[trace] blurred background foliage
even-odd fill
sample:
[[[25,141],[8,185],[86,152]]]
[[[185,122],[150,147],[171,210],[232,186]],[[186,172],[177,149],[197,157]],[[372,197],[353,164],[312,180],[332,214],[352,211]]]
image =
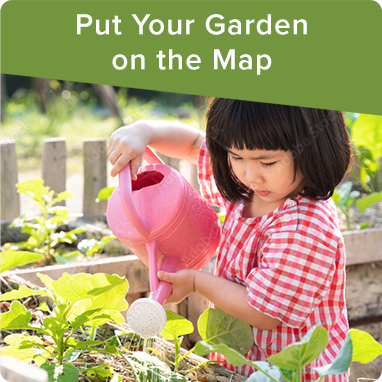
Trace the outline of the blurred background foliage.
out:
[[[108,139],[113,131],[122,126],[140,119],[157,119],[178,120],[196,127],[204,126],[205,98],[190,95],[135,89],[114,87],[103,87],[99,85],[53,80],[44,80],[27,77],[8,75],[2,75],[2,118],[1,139],[15,139],[20,171],[24,172],[38,168],[41,164],[43,144],[43,139],[51,137],[65,137],[67,141],[68,167],[69,172],[78,172],[82,171],[80,156],[82,155],[82,138],[102,137]]]
[[[156,119],[179,120],[187,124],[204,129],[204,122],[207,98],[198,96],[128,88],[111,87],[66,81],[50,80],[8,75],[2,75],[2,120],[1,139],[16,139],[20,171],[28,171],[39,167],[41,162],[43,138],[52,137],[66,137],[68,154],[68,171],[82,171],[79,158],[82,154],[82,138],[103,137],[108,139],[113,131],[123,125],[129,124],[140,119]],[[365,193],[382,191],[382,116],[370,115],[346,112],[345,116],[355,155],[354,165],[347,179],[353,181],[353,188]]]

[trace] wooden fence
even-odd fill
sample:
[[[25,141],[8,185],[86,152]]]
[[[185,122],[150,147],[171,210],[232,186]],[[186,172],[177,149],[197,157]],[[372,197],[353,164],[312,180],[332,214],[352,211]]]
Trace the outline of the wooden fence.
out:
[[[107,144],[106,139],[99,138],[83,139],[84,188],[83,193],[83,214],[85,218],[102,215],[106,212],[107,201],[96,202],[97,195],[102,188],[107,187]],[[20,215],[20,196],[17,192],[15,185],[18,181],[18,168],[16,150],[16,144],[14,140],[1,140],[1,221],[10,220],[15,218]],[[58,193],[66,190],[67,169],[66,166],[67,155],[66,142],[65,138],[49,138],[44,140],[42,160],[42,179],[44,179],[46,185]],[[191,164],[187,165],[180,160],[167,157],[161,155],[164,162],[180,171],[193,186],[198,189],[197,183],[196,166]],[[65,206],[65,200],[60,204]]]

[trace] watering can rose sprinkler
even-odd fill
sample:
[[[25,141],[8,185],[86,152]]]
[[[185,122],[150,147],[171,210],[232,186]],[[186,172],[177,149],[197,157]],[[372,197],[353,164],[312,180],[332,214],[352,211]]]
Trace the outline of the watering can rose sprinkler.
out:
[[[162,306],[172,291],[172,287],[170,283],[158,280],[157,275],[158,269],[168,272],[176,272],[185,268],[201,269],[210,259],[214,255],[220,239],[220,226],[218,217],[212,208],[175,169],[166,165],[148,146],[144,154],[144,158],[150,165],[139,168],[136,180],[132,181],[130,163],[119,172],[119,184],[112,193],[107,206],[107,218],[109,226],[116,237],[139,257],[144,264],[149,267],[150,288],[151,292],[149,298],[142,298],[134,302],[130,307],[127,313],[127,321],[133,331],[143,337],[150,337],[159,334],[164,328],[166,321],[166,313]]]

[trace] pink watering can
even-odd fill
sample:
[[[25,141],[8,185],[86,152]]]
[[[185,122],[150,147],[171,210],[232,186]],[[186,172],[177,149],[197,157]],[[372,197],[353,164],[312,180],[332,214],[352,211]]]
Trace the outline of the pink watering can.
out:
[[[220,235],[220,225],[216,213],[182,176],[174,169],[166,164],[147,146],[144,155],[144,159],[151,164],[140,168],[135,181],[131,181],[131,168],[129,163],[119,174],[119,184],[113,192],[109,200],[107,208],[107,219],[110,228],[117,238],[136,254],[149,269],[150,285],[151,293],[149,297],[136,300],[130,307],[127,314],[127,320],[131,328],[138,334],[144,337],[158,335],[164,327],[166,322],[166,313],[162,306],[172,290],[171,284],[158,280],[157,275],[158,270],[173,272],[187,268],[200,269],[208,262],[213,255],[219,243]]]

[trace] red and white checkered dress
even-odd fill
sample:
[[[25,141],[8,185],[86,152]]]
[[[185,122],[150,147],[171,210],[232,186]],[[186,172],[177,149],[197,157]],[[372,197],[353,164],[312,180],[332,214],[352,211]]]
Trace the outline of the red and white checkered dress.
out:
[[[327,329],[330,337],[329,344],[319,358],[309,366],[315,367],[332,363],[345,340],[348,330],[347,314],[345,303],[345,254],[343,240],[338,226],[336,209],[332,200],[321,201],[299,195],[287,200],[271,213],[260,217],[252,218],[243,217],[244,203],[234,204],[225,201],[217,189],[213,176],[210,158],[204,142],[201,148],[198,161],[198,174],[202,194],[209,203],[226,208],[226,217],[222,230],[222,236],[216,266],[215,274],[247,287],[247,302],[259,311],[282,322],[273,330],[262,330],[253,328],[254,345],[245,357],[253,361],[265,361],[267,357],[276,354],[288,345],[301,340],[312,326],[319,325]],[[236,367],[226,362],[222,365],[247,377],[255,370],[248,365]],[[320,376],[307,366],[304,381],[316,381]],[[348,374],[326,377],[323,381],[348,381]],[[213,360],[226,361],[222,355],[214,353]]]

